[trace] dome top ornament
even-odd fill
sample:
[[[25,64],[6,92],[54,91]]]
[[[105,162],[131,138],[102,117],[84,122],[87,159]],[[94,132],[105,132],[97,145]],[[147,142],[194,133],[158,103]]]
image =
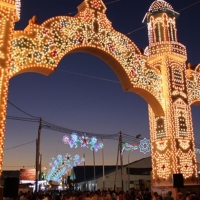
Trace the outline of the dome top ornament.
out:
[[[162,13],[164,12],[170,14],[168,15],[175,16],[177,18],[179,15],[179,13],[175,11],[174,10],[172,6],[167,2],[164,0],[155,0],[151,5],[143,20],[143,23],[147,23],[149,20],[150,16],[151,16],[158,13]]]
[[[151,5],[149,9],[149,12],[152,12],[162,10],[169,10],[174,11],[173,7],[168,3],[166,1],[162,0],[157,0],[155,1],[151,4]]]

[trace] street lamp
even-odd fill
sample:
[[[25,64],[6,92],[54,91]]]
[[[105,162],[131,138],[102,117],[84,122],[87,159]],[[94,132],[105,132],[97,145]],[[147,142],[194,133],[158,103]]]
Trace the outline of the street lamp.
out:
[[[129,162],[129,158],[131,150],[129,150],[128,155],[128,191],[130,188],[130,173]],[[141,136],[141,134],[138,134],[138,136],[137,134],[135,138],[134,141],[140,138]]]
[[[41,162],[40,157],[41,159],[40,148],[40,140],[41,136],[42,124],[42,118],[40,118],[38,132],[38,136],[36,140],[36,170],[35,185],[35,189],[36,193],[38,191],[38,187],[39,175],[41,172]]]
[[[120,169],[121,173],[121,187],[123,191],[123,154],[122,150],[123,152],[122,145],[123,140],[122,137],[122,133],[120,130],[119,137],[118,148],[117,155],[116,168],[114,182],[114,191],[116,188],[116,182],[118,167],[118,159],[120,156],[121,171]],[[133,141],[134,141],[141,137],[141,134],[139,134],[135,136]],[[128,166],[129,164],[129,157],[128,159]],[[128,168],[128,172],[129,174],[129,170]]]

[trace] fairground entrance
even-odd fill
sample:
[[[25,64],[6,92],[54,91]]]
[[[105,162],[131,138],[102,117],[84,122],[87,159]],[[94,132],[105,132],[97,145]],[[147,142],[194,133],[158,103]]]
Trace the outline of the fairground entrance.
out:
[[[185,185],[197,185],[197,171],[193,129],[191,115],[191,104],[198,104],[200,100],[199,86],[200,78],[200,65],[195,68],[186,70],[185,62],[187,59],[186,48],[177,41],[176,18],[179,14],[173,10],[172,6],[163,0],[157,0],[153,2],[143,21],[148,24],[149,47],[142,53],[133,42],[124,35],[114,30],[111,23],[107,18],[105,13],[106,8],[102,0],[85,0],[78,7],[78,13],[75,17],[62,16],[54,17],[46,21],[39,26],[36,22],[36,16],[29,20],[29,24],[24,30],[18,31],[14,31],[14,24],[19,18],[19,0],[0,0],[0,22],[1,26],[0,35],[0,112],[0,168],[2,168],[7,99],[9,80],[20,73],[33,72],[49,75],[55,71],[59,62],[65,55],[75,52],[84,52],[92,54],[100,58],[112,68],[120,81],[124,91],[134,92],[146,100],[148,107],[150,126],[150,133],[153,171],[152,175],[153,185],[157,187],[164,186],[172,186],[172,178],[173,174],[182,173],[185,180]]]

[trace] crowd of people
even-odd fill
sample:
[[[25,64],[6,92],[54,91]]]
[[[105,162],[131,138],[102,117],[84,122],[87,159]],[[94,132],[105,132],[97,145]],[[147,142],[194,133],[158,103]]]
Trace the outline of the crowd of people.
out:
[[[168,191],[166,195],[164,197],[161,195],[160,195],[156,192],[153,193],[153,197],[152,200],[200,200],[199,199],[197,195],[196,191],[189,191],[184,195],[180,192],[177,193],[176,198],[176,199],[173,198],[172,196],[172,192],[170,191]]]
[[[185,196],[180,192],[178,192],[175,199],[172,196],[172,192],[168,190],[167,194],[163,195],[159,194],[156,192],[152,192],[147,188],[145,191],[141,192],[140,190],[136,190],[132,189],[129,191],[125,192],[121,191],[119,192],[107,190],[103,191],[97,190],[99,191],[94,192],[89,191],[85,192],[77,191],[40,191],[36,193],[28,192],[26,193],[20,192],[17,200],[200,200],[199,199],[195,191],[188,191]]]

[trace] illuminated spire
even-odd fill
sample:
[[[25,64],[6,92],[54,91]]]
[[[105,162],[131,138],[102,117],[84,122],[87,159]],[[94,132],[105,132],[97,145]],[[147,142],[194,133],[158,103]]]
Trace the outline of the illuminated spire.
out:
[[[163,0],[155,0],[151,5],[143,20],[143,23],[147,23],[149,21],[150,17],[151,16],[158,13],[166,13],[170,15],[175,16],[177,18],[179,16],[179,12],[178,14],[169,3]]]
[[[168,9],[173,11],[173,8],[170,4],[163,0],[158,0],[154,1],[151,5],[149,9],[149,11],[153,11],[165,9]]]

